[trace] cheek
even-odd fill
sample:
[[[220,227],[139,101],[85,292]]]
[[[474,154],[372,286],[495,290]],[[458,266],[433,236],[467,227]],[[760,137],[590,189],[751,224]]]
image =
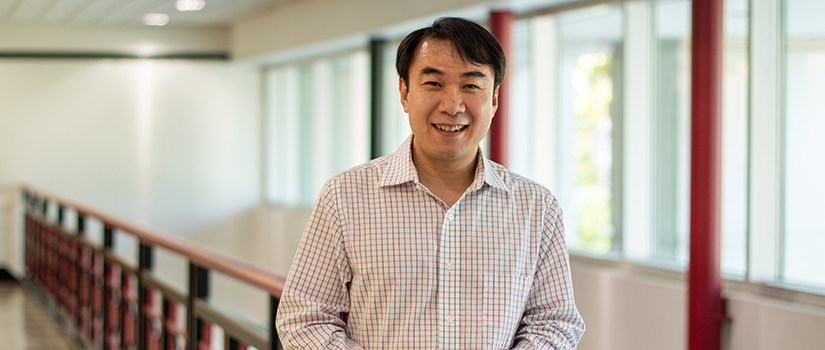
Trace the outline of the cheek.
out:
[[[472,106],[476,106],[475,107],[474,111],[477,117],[482,118],[491,118],[494,113],[495,113],[495,109],[492,102],[489,98],[479,98],[473,102]]]
[[[408,113],[416,112],[420,114],[423,113],[427,113],[434,108],[437,103],[435,99],[432,98],[432,96],[426,93],[410,93],[409,98],[405,107]]]

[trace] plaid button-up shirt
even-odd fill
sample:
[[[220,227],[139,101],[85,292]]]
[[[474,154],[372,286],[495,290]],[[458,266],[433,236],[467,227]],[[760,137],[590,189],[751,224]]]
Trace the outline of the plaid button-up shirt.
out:
[[[584,330],[583,320],[575,307],[561,213],[558,203],[549,190],[504,168],[480,155],[474,181],[454,206],[448,207],[420,183],[411,156],[411,136],[398,151],[342,173],[329,180],[320,194],[288,275],[277,316],[278,331],[286,349],[364,348],[369,349],[487,349],[525,348],[536,349],[574,349]]]

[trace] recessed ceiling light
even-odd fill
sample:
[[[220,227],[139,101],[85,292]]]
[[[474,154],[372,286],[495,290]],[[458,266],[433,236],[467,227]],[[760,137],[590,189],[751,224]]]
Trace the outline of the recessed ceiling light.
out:
[[[177,10],[182,12],[191,11],[198,11],[203,9],[205,5],[205,0],[177,0],[176,5]]]
[[[149,13],[144,16],[144,24],[150,26],[165,26],[169,21],[169,15],[162,13]]]

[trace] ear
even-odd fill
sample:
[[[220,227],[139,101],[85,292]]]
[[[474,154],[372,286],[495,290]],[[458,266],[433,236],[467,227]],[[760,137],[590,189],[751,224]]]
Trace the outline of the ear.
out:
[[[401,102],[405,113],[409,113],[408,106],[408,101],[409,89],[407,85],[407,84],[403,78],[399,78],[399,90]]]
[[[500,88],[500,84],[498,87],[496,87],[493,93],[492,100],[492,108],[493,116],[495,116],[498,106],[498,97]]]

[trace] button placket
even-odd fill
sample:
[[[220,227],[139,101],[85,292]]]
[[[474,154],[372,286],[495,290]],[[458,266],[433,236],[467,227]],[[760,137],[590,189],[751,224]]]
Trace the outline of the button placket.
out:
[[[457,221],[457,212],[454,207],[447,210],[443,217],[439,254],[440,275],[439,282],[439,304],[441,319],[439,328],[445,342],[441,343],[445,349],[458,345],[460,341],[455,332],[460,325],[461,304],[460,283],[460,275],[457,266],[460,249],[461,230]]]

